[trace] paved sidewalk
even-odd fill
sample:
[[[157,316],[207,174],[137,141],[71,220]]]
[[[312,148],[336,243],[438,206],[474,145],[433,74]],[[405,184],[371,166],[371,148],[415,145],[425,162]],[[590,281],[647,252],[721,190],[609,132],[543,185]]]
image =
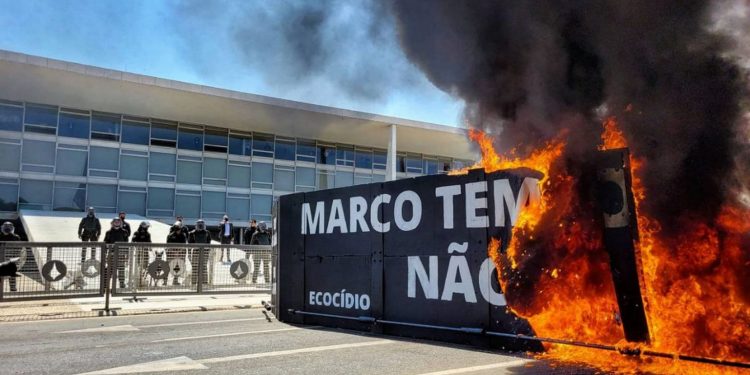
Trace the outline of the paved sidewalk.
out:
[[[262,308],[262,301],[270,302],[270,294],[226,294],[222,295],[191,295],[149,296],[143,301],[134,302],[123,296],[110,297],[110,315],[133,315],[177,312],[208,311]],[[104,312],[94,310],[103,308],[105,304],[105,297],[87,298],[59,299],[33,301],[9,302],[0,303],[0,323],[5,322],[92,317],[108,315]]]

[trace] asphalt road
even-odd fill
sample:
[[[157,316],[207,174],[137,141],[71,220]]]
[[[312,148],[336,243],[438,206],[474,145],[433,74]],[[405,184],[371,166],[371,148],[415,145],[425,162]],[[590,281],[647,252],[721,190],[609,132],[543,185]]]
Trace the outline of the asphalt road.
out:
[[[222,311],[93,318],[0,324],[2,332],[0,346],[0,374],[129,374],[133,373],[242,374],[462,374],[514,374],[579,373],[580,369],[568,369],[520,356],[512,356],[465,347],[431,342],[370,335],[344,330],[287,325],[274,320],[269,322],[259,310]]]

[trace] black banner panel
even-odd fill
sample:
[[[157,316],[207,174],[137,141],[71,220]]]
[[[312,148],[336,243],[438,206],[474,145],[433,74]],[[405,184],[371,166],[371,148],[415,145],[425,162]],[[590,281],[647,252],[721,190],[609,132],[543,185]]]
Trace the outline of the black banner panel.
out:
[[[438,175],[336,189],[294,194],[280,197],[276,214],[277,293],[274,306],[279,319],[283,321],[360,329],[390,334],[483,345],[491,344],[509,349],[530,350],[525,342],[490,337],[486,332],[533,334],[527,323],[510,312],[498,282],[495,267],[488,255],[488,245],[493,237],[508,244],[513,225],[523,207],[539,198],[539,173],[531,170],[519,169],[486,174],[481,169],[459,176]]]

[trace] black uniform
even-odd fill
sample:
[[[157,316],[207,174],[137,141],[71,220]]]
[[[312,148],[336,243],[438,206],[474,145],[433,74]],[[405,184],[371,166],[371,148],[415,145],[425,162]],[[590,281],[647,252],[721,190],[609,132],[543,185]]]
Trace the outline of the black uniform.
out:
[[[260,271],[260,261],[262,260],[264,265],[263,269],[264,279],[265,283],[270,283],[271,273],[271,263],[270,254],[266,253],[261,254],[255,254],[253,258],[253,283],[257,283],[257,279]],[[252,245],[271,245],[271,240],[270,233],[267,231],[262,231],[258,230],[252,235],[250,243]]]
[[[132,232],[131,233],[131,228],[129,224],[125,220],[121,220],[122,223],[121,228],[127,233],[127,237],[129,238]]]
[[[17,242],[21,241],[21,237],[14,233],[10,233],[6,234],[4,233],[0,233],[0,242]],[[10,291],[14,292],[17,291],[16,282],[16,277],[9,277]],[[6,248],[6,252],[11,249]],[[4,259],[0,259],[0,262],[4,261]],[[18,249],[20,253],[21,249]]]
[[[111,245],[117,242],[128,242],[129,235],[130,234],[121,227],[119,228],[113,228],[106,232],[105,235],[104,242]],[[119,282],[120,288],[125,288],[125,265],[127,261],[128,252],[122,252],[118,254],[117,263],[117,277]],[[112,251],[114,250],[111,247],[107,250]]]
[[[243,235],[243,243],[247,245],[251,244],[252,235],[256,232],[257,228],[258,227],[249,226],[251,227],[246,228]]]
[[[93,215],[88,215],[82,219],[78,228],[78,234],[82,241],[87,242],[97,242],[101,233],[101,224],[99,219]],[[86,256],[87,248],[83,247],[81,254],[81,263],[85,262]],[[91,258],[96,258],[96,248],[91,247]]]
[[[211,244],[211,239],[210,232],[205,229],[201,230],[195,229],[197,230],[190,231],[188,237],[188,242],[195,244]],[[191,263],[193,267],[193,272],[191,276],[191,279],[194,284],[197,282],[199,269],[200,255],[201,248],[193,248],[191,255]],[[207,281],[207,271],[208,251],[204,249],[202,273],[201,282],[205,284]]]
[[[173,226],[167,238],[167,243],[176,243],[183,244],[187,243],[187,237],[181,228],[177,228]],[[166,252],[167,252],[167,260],[168,262],[174,259],[185,259],[186,254],[186,250],[183,246],[183,248],[168,248]],[[173,285],[179,285],[177,277],[173,278]]]
[[[140,268],[141,280],[145,280],[144,278],[147,272],[148,266],[148,260],[149,260],[147,248],[136,248],[136,261]],[[145,229],[140,226],[132,236],[131,242],[136,243],[151,243],[151,238],[150,233]]]

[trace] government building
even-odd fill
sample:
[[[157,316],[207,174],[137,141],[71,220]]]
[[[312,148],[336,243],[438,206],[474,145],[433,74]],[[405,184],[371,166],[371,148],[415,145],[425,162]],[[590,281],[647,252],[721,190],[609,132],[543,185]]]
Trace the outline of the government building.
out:
[[[270,220],[273,198],[284,194],[360,184],[446,172],[478,159],[463,129],[261,96],[0,50],[0,217],[14,220],[32,212],[84,212],[89,205],[104,213],[122,212],[169,224],[179,214],[190,224],[200,217],[213,224],[226,214],[239,226],[246,225],[248,219]]]

